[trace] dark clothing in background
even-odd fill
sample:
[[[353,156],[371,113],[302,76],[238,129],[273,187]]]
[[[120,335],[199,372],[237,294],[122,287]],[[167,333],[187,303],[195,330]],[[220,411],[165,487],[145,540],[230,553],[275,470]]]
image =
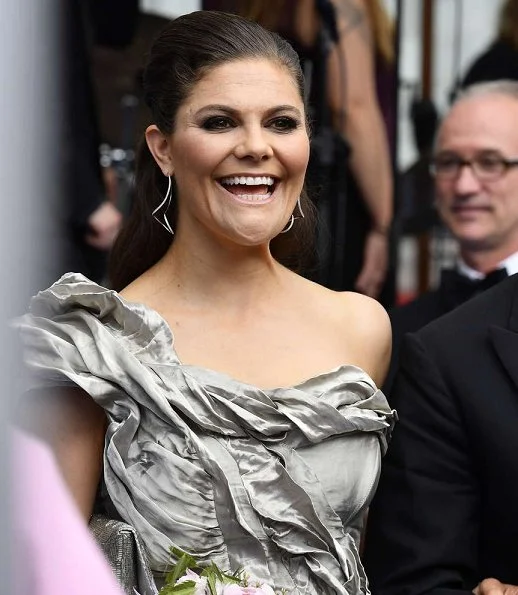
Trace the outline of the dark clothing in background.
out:
[[[237,5],[236,3],[240,0],[202,0],[202,10],[216,10],[226,12],[237,12]]]
[[[120,49],[127,47],[133,40],[137,27],[140,13],[139,8],[139,0],[88,0],[89,11],[91,16],[91,22],[93,42],[97,45]]]
[[[49,270],[48,285],[62,274],[69,271],[81,272],[94,281],[101,282],[105,273],[107,252],[90,247],[84,239],[88,231],[88,218],[106,199],[99,161],[99,146],[101,142],[91,74],[90,48],[93,43],[121,47],[130,41],[134,31],[138,14],[138,0],[89,0],[89,2],[66,1],[62,3],[63,48],[62,52],[64,117],[62,122],[63,144],[60,148],[60,169],[62,173],[63,193],[59,213],[52,213],[59,221],[58,257]]]
[[[385,126],[391,157],[394,163],[396,154],[396,130],[397,126],[396,117],[397,79],[395,66],[387,63],[381,54],[377,53],[375,57],[375,74],[377,97]]]
[[[510,44],[504,41],[495,41],[483,54],[478,57],[468,70],[461,84],[462,87],[466,87],[474,83],[504,79],[513,80],[518,80],[518,50]]]
[[[399,176],[398,185],[398,196],[397,223],[398,233],[404,235],[418,235],[428,232],[434,227],[439,227],[441,223],[435,205],[435,188],[434,181],[430,173],[430,152],[419,155],[417,160],[405,171]]]
[[[518,518],[516,511],[518,496],[518,275],[514,275],[414,334],[407,336],[402,350],[401,367],[390,403],[397,409],[399,417],[382,469],[378,490],[369,511],[364,562],[373,595],[470,595],[473,588],[483,579],[493,576],[504,583],[518,585]]]
[[[70,270],[82,272],[87,276],[99,281],[103,274],[105,263],[105,253],[91,248],[83,239],[88,230],[88,219],[104,200],[104,190],[99,162],[99,137],[90,71],[88,44],[88,34],[89,30],[87,9],[82,2],[64,2],[63,11],[64,44],[63,54],[65,118],[63,123],[64,141],[62,152],[64,190],[63,195],[64,209],[61,213],[63,232],[68,248],[63,255],[62,269],[57,277]]]
[[[340,291],[350,291],[355,289],[355,283],[363,267],[365,242],[372,225],[371,215],[361,191],[350,168],[350,156],[354,149],[338,131],[334,130],[333,150],[334,158],[328,167],[323,166],[317,155],[319,130],[327,128],[333,129],[331,112],[327,99],[327,61],[330,44],[338,42],[340,36],[336,23],[335,8],[329,0],[316,0],[315,5],[321,17],[322,28],[314,48],[301,54],[296,44],[303,66],[306,60],[310,62],[312,75],[309,97],[309,115],[313,125],[312,136],[312,150],[307,179],[308,187],[318,206],[320,218],[319,230],[320,262],[316,280],[329,288]],[[375,81],[379,104],[385,125],[389,146],[393,157],[395,148],[395,114],[396,80],[394,68],[384,62],[381,55],[375,54]],[[395,294],[395,280],[394,267],[389,264],[386,281],[378,300],[387,307],[393,305]],[[344,63],[341,69],[343,79],[340,83],[344,105],[346,101],[347,75]],[[391,251],[388,262],[395,263],[395,251]]]
[[[404,336],[408,333],[414,333],[433,321],[461,305],[468,300],[493,286],[507,277],[506,269],[500,269],[490,274],[483,281],[473,281],[454,270],[446,269],[441,272],[440,286],[435,290],[427,292],[409,303],[389,310],[389,315],[391,320],[393,341],[390,367],[383,387],[383,391],[389,399],[400,362],[400,351]]]

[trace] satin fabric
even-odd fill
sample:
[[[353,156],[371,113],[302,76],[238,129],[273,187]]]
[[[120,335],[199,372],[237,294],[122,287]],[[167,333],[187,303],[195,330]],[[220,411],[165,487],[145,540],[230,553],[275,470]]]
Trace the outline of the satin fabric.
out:
[[[347,364],[292,387],[262,390],[205,368],[181,364],[174,350],[174,340],[168,324],[153,310],[141,304],[135,304],[77,274],[68,274],[32,300],[30,313],[18,320],[33,388],[72,384],[83,388],[106,412],[109,421],[104,452],[104,481],[108,496],[120,516],[136,528],[145,543],[153,572],[160,573],[169,565],[171,544],[226,569],[244,568],[250,575],[280,590],[311,595],[370,593],[358,553],[358,542],[364,514],[378,482],[380,460],[396,415],[365,371]]]

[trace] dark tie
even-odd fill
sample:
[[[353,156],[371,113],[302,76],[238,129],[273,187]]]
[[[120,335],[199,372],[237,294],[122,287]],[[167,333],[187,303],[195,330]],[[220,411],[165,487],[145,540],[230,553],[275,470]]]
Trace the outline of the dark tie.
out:
[[[444,269],[441,273],[441,289],[454,301],[455,305],[459,305],[474,296],[497,284],[508,276],[507,272],[505,268],[501,268],[493,271],[488,274],[482,279],[471,279],[464,275],[453,269]]]

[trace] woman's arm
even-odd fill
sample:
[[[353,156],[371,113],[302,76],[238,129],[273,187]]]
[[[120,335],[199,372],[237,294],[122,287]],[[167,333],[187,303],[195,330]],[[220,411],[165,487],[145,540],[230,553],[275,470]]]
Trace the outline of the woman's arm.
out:
[[[329,63],[329,100],[337,124],[342,123],[342,131],[353,147],[351,165],[372,217],[374,226],[384,230],[390,225],[392,218],[392,179],[390,158],[386,133],[376,94],[375,77],[374,52],[370,26],[364,0],[332,0],[336,10],[340,38],[339,43],[331,52]]]
[[[315,8],[315,0],[297,0],[294,11],[293,20],[293,25],[296,37],[301,44],[306,48],[312,48],[315,44],[317,38],[320,25],[318,13]]]
[[[372,218],[372,230],[367,239],[364,268],[358,280],[358,289],[374,296],[373,289],[379,289],[385,277],[387,262],[388,231],[392,220],[393,208],[393,185],[391,163],[386,132],[376,94],[373,40],[365,0],[331,0],[336,8],[339,42],[330,53],[328,68],[329,72],[329,99],[335,122],[352,147],[350,166]],[[368,276],[363,275],[368,267]]]
[[[106,422],[104,411],[81,389],[68,388],[64,389],[50,389],[44,393],[31,394],[24,400],[23,409],[18,412],[17,419],[18,425],[47,442],[53,451],[66,483],[84,518],[88,520],[92,513],[94,501],[101,474]]]

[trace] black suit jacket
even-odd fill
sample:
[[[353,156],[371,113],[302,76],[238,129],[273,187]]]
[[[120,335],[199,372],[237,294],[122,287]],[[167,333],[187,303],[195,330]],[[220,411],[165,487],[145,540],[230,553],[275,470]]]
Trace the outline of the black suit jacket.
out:
[[[398,369],[401,345],[404,337],[407,333],[416,332],[431,322],[451,311],[471,298],[497,283],[507,276],[504,270],[495,271],[489,275],[485,281],[477,282],[473,282],[452,269],[444,269],[441,274],[441,281],[437,290],[427,292],[408,304],[394,308],[389,313],[391,321],[393,338],[392,347],[392,356],[388,373],[382,391],[390,398],[393,382]],[[464,280],[461,282],[457,281],[457,277]]]
[[[457,595],[470,592],[483,578],[494,577],[505,583],[518,585],[518,275],[514,275],[405,339],[401,355],[401,365],[392,396],[392,403],[398,411],[400,419],[384,462],[378,491],[370,509],[364,561],[374,595]]]
[[[452,310],[462,303],[457,296],[453,294],[447,284],[441,284],[437,290],[427,292],[411,302],[402,306],[393,308],[389,312],[392,328],[392,354],[390,366],[383,387],[383,391],[389,398],[398,368],[402,340],[407,333],[418,331],[426,325]]]

